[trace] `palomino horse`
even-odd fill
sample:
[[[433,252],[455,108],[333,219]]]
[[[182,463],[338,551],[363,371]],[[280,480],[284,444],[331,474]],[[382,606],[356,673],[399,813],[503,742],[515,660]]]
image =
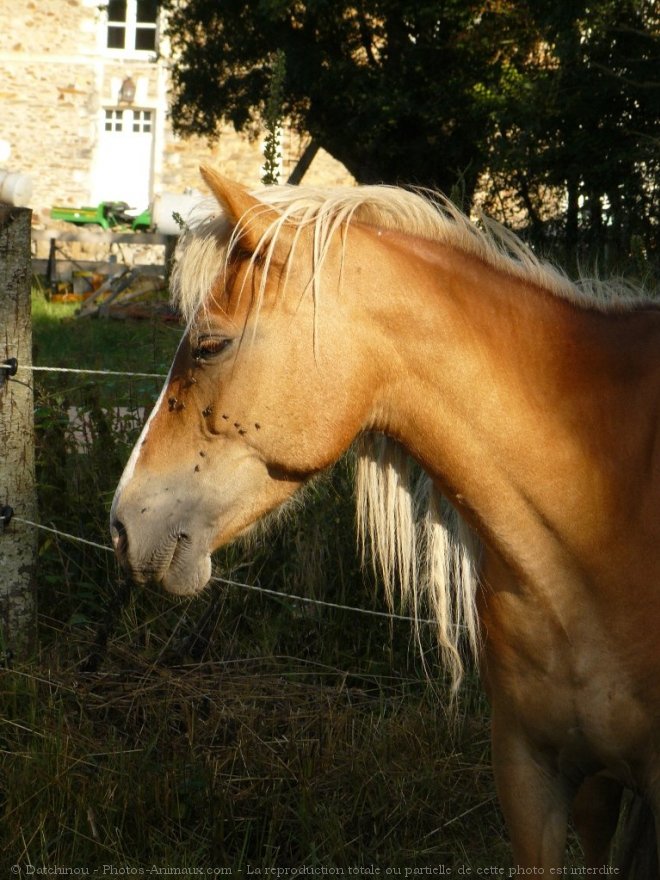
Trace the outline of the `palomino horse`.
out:
[[[563,864],[567,824],[572,806],[589,867],[605,866],[623,786],[634,788],[660,818],[660,444],[660,311],[647,301],[603,297],[603,285],[577,286],[538,260],[510,234],[490,225],[480,231],[449,204],[390,187],[361,187],[324,192],[307,188],[271,188],[254,196],[207,168],[202,174],[224,211],[185,234],[173,280],[175,298],[189,323],[162,393],[128,463],[112,505],[112,531],[118,557],[137,582],[154,581],[175,594],[196,594],[211,577],[210,552],[244,532],[357,442],[358,523],[386,582],[397,581],[418,609],[430,607],[438,622],[439,642],[457,685],[466,645],[478,658],[492,705],[492,752],[498,792],[520,872],[551,875]],[[413,485],[408,455],[422,466],[424,478]]]

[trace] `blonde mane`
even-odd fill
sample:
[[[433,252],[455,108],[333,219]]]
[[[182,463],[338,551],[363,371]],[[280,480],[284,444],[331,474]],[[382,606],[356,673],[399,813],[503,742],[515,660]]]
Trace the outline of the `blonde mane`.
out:
[[[363,435],[355,443],[357,528],[364,558],[370,557],[384,585],[389,604],[394,605],[394,586],[398,581],[403,605],[409,607],[417,620],[430,615],[436,621],[439,647],[456,691],[463,675],[465,654],[475,657],[479,650],[480,633],[476,607],[480,546],[478,540],[424,472],[420,473],[400,446],[382,435]],[[450,245],[485,262],[499,270],[525,280],[580,306],[605,311],[623,311],[645,301],[637,291],[625,285],[611,285],[598,281],[571,282],[563,273],[541,260],[511,232],[489,220],[477,226],[445,198],[380,185],[329,190],[305,187],[270,187],[254,193],[261,203],[277,210],[277,217],[261,238],[252,259],[261,258],[266,278],[275,243],[282,227],[313,230],[311,296],[320,296],[320,273],[329,244],[336,233],[357,222]],[[240,238],[238,231],[251,222],[251,211],[234,228],[222,214],[208,217],[182,234],[172,277],[173,300],[189,323],[202,305]]]
[[[318,278],[330,241],[338,230],[357,222],[449,245],[477,258],[503,272],[520,278],[583,307],[607,311],[624,311],[637,305],[653,302],[643,291],[623,281],[606,281],[585,277],[574,283],[561,270],[542,260],[512,232],[496,222],[484,217],[478,226],[446,198],[436,193],[411,191],[389,186],[340,187],[332,189],[287,186],[261,188],[252,194],[263,204],[276,209],[278,216],[264,233],[254,255],[265,259],[266,269],[278,235],[284,226],[312,229],[314,234],[313,270],[314,292],[318,292]],[[238,229],[247,227],[258,212],[244,216],[238,227],[231,226],[214,201],[208,211],[201,205],[196,217],[180,238],[171,283],[173,301],[188,322],[205,301],[213,284],[239,240]]]

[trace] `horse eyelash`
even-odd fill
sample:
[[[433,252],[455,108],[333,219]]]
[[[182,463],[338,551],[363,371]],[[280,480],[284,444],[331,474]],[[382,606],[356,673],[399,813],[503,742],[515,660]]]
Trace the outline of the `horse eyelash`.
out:
[[[207,359],[222,354],[231,344],[233,340],[229,338],[209,338],[207,339],[198,341],[192,352],[194,360],[198,363],[203,362]]]

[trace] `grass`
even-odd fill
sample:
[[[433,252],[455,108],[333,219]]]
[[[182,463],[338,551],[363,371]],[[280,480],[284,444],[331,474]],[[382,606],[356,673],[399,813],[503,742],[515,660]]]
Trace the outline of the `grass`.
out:
[[[266,867],[382,865],[387,866],[484,864],[505,856],[482,732],[461,733],[471,746],[469,754],[449,734],[437,705],[418,680],[368,676],[345,687],[339,671],[289,658],[260,658],[154,667],[112,645],[103,673],[73,677],[62,670],[40,677],[18,670],[5,678],[4,702],[16,706],[17,721],[10,717],[4,743],[5,786],[3,836],[14,842],[10,858],[19,863],[90,866],[111,862],[138,867],[216,865],[246,874],[248,865]],[[488,835],[492,846],[485,853],[482,840]]]
[[[89,869],[209,868],[246,875],[259,868],[318,869],[444,867],[508,865],[508,852],[489,770],[487,712],[477,682],[468,683],[455,726],[445,720],[442,675],[433,684],[424,676],[408,625],[297,603],[216,584],[195,600],[175,601],[150,588],[124,593],[111,553],[43,533],[37,575],[39,629],[33,657],[17,659],[0,674],[0,876],[12,865]],[[158,393],[158,382],[38,374],[37,445],[41,521],[106,545],[108,503],[139,425],[112,421],[117,405],[137,413]],[[363,577],[355,554],[348,469],[343,464],[313,490],[304,508],[250,552],[237,546],[218,554],[215,571],[236,581],[383,610],[382,600]],[[54,306],[35,293],[34,338],[37,364],[165,372],[179,332],[157,324],[73,319],[72,306]],[[73,437],[68,414],[72,405],[88,416],[85,435]]]
[[[158,321],[134,321],[102,320],[90,318],[76,319],[75,314],[78,307],[75,303],[50,302],[40,288],[35,288],[32,300],[32,314],[35,362],[43,365],[76,368],[83,366],[92,369],[108,369],[145,372],[167,372],[181,334],[181,327]]]

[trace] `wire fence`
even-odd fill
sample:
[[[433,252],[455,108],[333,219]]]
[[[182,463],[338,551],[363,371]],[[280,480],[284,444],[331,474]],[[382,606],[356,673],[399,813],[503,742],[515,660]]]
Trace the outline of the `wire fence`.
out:
[[[337,603],[269,589],[256,585],[225,578],[218,576],[213,576],[210,581],[274,597],[343,611],[362,614],[386,619],[413,623],[431,625],[437,623],[430,619],[419,619],[409,616],[385,612]],[[15,514],[12,518],[16,521],[39,530],[50,533],[65,540],[75,542],[110,553],[114,552],[113,548],[51,527],[25,519]]]
[[[437,621],[389,612],[381,611],[289,593],[214,575],[210,580],[223,585],[272,597],[315,606],[399,622],[428,625],[437,625]],[[152,378],[165,379],[168,375],[164,373],[130,372],[124,371],[30,365],[3,363],[0,367],[14,375],[19,372],[38,373],[51,373],[132,378]],[[113,547],[56,528],[52,526],[32,521],[14,513],[12,519],[36,530],[54,535],[61,539],[83,545],[109,553],[114,553]],[[9,381],[13,380],[11,375]]]
[[[53,367],[45,366],[24,366],[18,365],[18,370],[34,372],[61,373],[67,373],[85,375],[107,376],[133,378],[156,378],[165,379],[167,375],[162,373],[132,372],[78,368]]]

